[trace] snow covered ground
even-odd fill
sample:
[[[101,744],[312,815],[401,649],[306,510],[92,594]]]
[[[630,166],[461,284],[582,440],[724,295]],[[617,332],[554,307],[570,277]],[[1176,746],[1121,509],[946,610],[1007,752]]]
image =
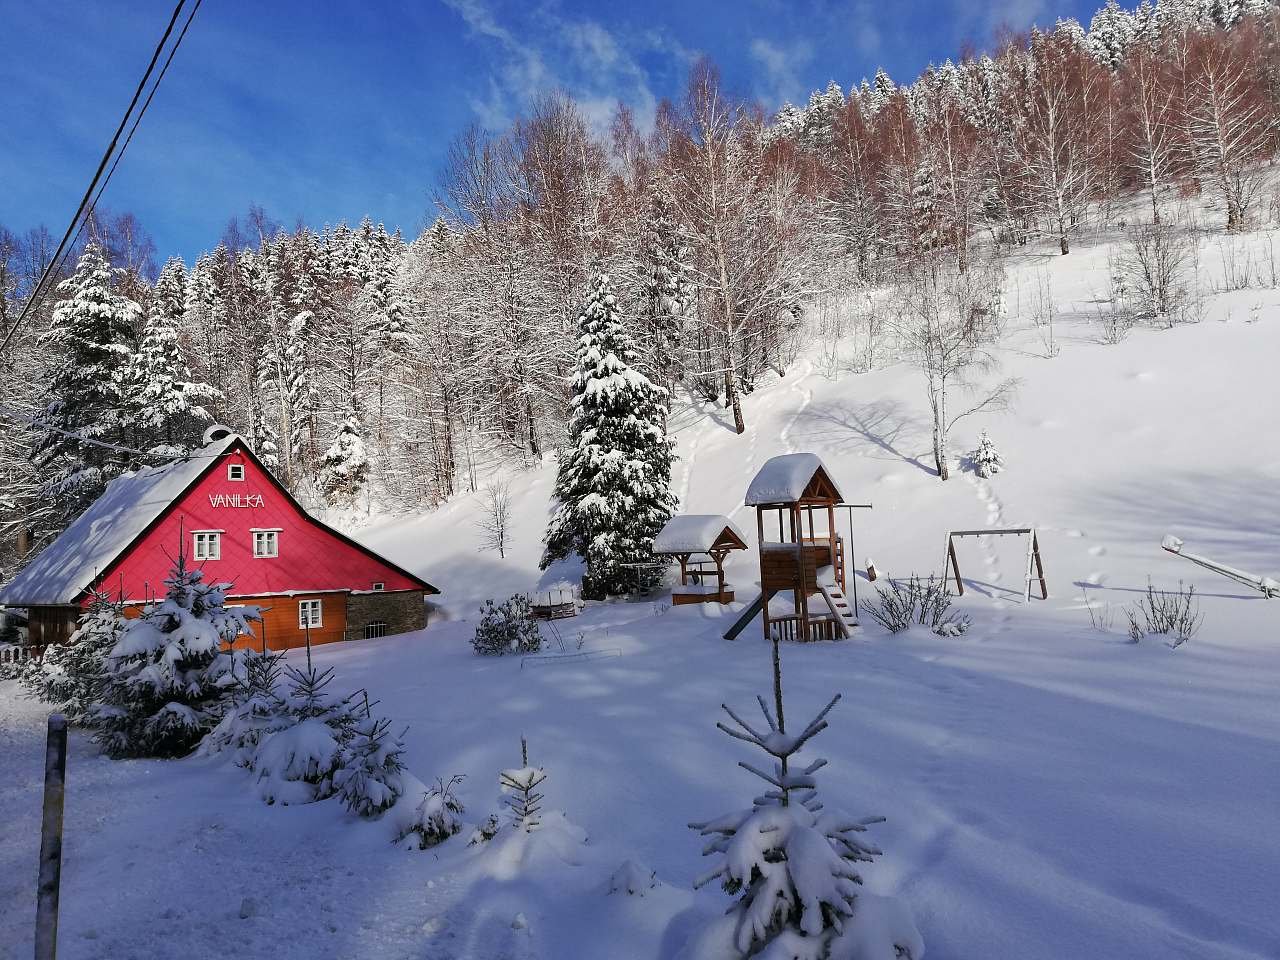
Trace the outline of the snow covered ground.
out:
[[[1036,250],[1020,259],[1011,277],[1003,373],[1024,381],[1012,410],[961,423],[955,451],[969,450],[985,427],[1008,463],[990,482],[965,469],[944,485],[929,468],[927,411],[918,375],[904,367],[834,376],[817,349],[744,400],[748,433],[737,437],[721,411],[683,406],[674,418],[680,441],[677,487],[685,512],[729,514],[753,541],[756,524],[741,499],[756,468],[777,452],[811,451],[821,455],[848,498],[875,505],[856,514],[856,557],[896,576],[939,571],[948,529],[1036,525],[1051,599],[1021,603],[1026,543],[1009,538],[959,542],[971,633],[955,639],[865,627],[854,642],[783,647],[787,708],[798,717],[845,693],[811,751],[832,761],[819,777],[826,799],[852,813],[888,816],[872,833],[886,855],[865,870],[869,891],[896,896],[913,910],[932,958],[1272,958],[1280,956],[1280,828],[1274,815],[1280,775],[1280,605],[1159,550],[1162,535],[1174,532],[1193,550],[1260,574],[1280,575],[1280,291],[1251,289],[1210,297],[1203,322],[1168,330],[1136,330],[1117,346],[1098,343],[1092,303],[1106,278],[1106,246],[1080,243],[1067,259]],[[704,865],[688,822],[746,805],[756,787],[735,763],[749,752],[714,729],[720,702],[746,707],[768,688],[769,649],[754,625],[733,643],[720,638],[737,611],[643,602],[590,604],[582,617],[558,623],[567,650],[618,651],[591,661],[532,665],[475,657],[468,646],[479,602],[571,578],[573,569],[536,570],[554,467],[549,463],[514,484],[515,540],[505,559],[477,551],[476,497],[462,497],[429,516],[382,519],[358,535],[442,588],[442,610],[423,634],[318,649],[343,688],[367,687],[388,715],[409,727],[407,767],[424,780],[466,774],[459,793],[473,822],[497,811],[498,771],[519,765],[520,736],[547,774],[546,801],[586,833],[528,849],[467,847],[465,833],[430,852],[406,852],[390,845],[385,824],[350,823],[337,803],[270,809],[256,800],[244,775],[213,761],[109,762],[73,734],[69,767],[60,957],[159,957],[668,958],[729,900],[718,889],[690,889]],[[0,704],[0,957],[30,955],[44,711],[1,683]],[[1206,615],[1200,635],[1174,651],[1156,637],[1129,645],[1120,608],[1135,601],[1150,578],[1158,588],[1195,583]],[[1024,316],[1041,277],[1052,283],[1061,353],[1051,359]],[[644,897],[607,893],[610,876],[629,859],[659,881]],[[753,597],[754,551],[727,562],[741,601]],[[1093,630],[1083,597],[1115,619],[1110,631]]]

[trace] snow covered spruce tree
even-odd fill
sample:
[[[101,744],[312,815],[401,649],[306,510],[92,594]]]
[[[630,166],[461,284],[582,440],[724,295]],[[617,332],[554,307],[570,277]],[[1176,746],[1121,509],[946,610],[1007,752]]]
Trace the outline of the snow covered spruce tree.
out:
[[[217,399],[219,395],[213,388],[194,379],[180,350],[178,337],[185,311],[186,279],[182,261],[172,258],[166,263],[157,280],[148,305],[140,350],[133,357],[128,373],[137,444],[157,452],[179,456],[199,445],[201,433],[212,418],[202,404]]]
[[[598,597],[623,593],[635,583],[635,576],[624,564],[652,560],[652,540],[672,514],[677,502],[669,490],[673,452],[663,424],[667,393],[634,368],[636,354],[622,326],[608,274],[595,274],[580,318],[576,373],[573,379],[568,449],[562,453],[555,490],[558,506],[548,526],[542,568],[576,551],[586,562],[583,596]]]
[[[356,506],[368,481],[369,463],[358,416],[353,412],[344,419],[333,441],[323,459],[320,472],[320,486],[328,502],[335,506]]]
[[[90,242],[71,277],[58,286],[63,298],[54,311],[52,325],[40,344],[48,356],[42,407],[33,419],[32,460],[41,479],[40,496],[48,512],[46,522],[52,535],[60,531],[102,493],[108,482],[131,466],[128,455],[100,444],[126,441],[132,415],[128,379],[139,307],[135,302],[113,291],[111,270],[100,245]]]
[[[257,792],[267,803],[302,804],[325,799],[338,791],[335,778],[344,766],[347,746],[351,743],[359,719],[351,696],[339,699],[328,693],[327,688],[333,678],[333,670],[287,666],[284,671],[290,685],[285,710],[291,723],[283,729],[264,738],[258,745],[252,767],[257,772]]]
[[[234,764],[252,769],[257,746],[266,737],[290,726],[293,721],[288,714],[285,700],[278,689],[284,655],[246,650],[235,686],[231,690],[232,703],[218,724],[205,738],[200,747],[201,754],[210,755],[230,750]]]
[[[258,618],[256,607],[229,608],[224,605],[224,585],[205,584],[202,571],[187,568],[185,555],[180,552],[166,581],[165,598],[148,606],[140,617],[128,621],[118,642],[106,655],[101,704],[94,711],[95,738],[112,757],[177,757],[187,755],[220,720],[235,678],[233,653],[223,647],[249,631],[249,621]]]
[[[402,757],[404,750],[402,736],[392,733],[390,720],[379,717],[368,717],[356,722],[340,768],[334,775],[334,786],[347,809],[364,818],[376,817],[395,804],[404,791]]]
[[[100,700],[106,656],[121,638],[128,622],[123,616],[121,606],[105,594],[97,593],[80,619],[77,630],[66,643],[48,645],[40,658],[29,661],[21,675],[22,684],[30,695],[56,707],[71,723],[85,725],[91,723],[94,707]]]
[[[978,476],[987,479],[991,478],[1003,468],[1004,464],[1003,458],[984,429],[980,435],[977,447],[973,453],[971,458]]]
[[[815,774],[827,761],[818,758],[798,768],[793,759],[809,741],[828,726],[826,716],[841,697],[837,695],[797,734],[787,733],[783,708],[779,648],[774,642],[774,705],[772,711],[762,696],[757,698],[768,729],[757,729],[727,706],[721,705],[734,724],[716,723],[725,734],[757,747],[772,759],[771,771],[741,761],[740,765],[769,784],[769,789],[754,800],[752,807],[689,826],[710,838],[703,853],[718,858],[715,866],[695,882],[698,887],[718,879],[726,893],[739,897],[723,922],[712,925],[690,945],[687,956],[723,955],[726,936],[738,955],[780,960],[899,960],[923,957],[923,943],[908,915],[896,903],[860,893],[859,863],[869,862],[881,852],[862,838],[868,825],[883,821],[883,817],[854,818],[827,808],[818,800]]]

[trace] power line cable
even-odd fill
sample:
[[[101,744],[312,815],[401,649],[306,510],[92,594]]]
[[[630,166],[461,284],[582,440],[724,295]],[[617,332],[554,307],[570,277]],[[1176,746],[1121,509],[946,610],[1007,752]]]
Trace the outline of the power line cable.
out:
[[[139,100],[181,13],[186,0],[179,0],[161,39],[154,51],[146,71],[138,84],[128,108],[123,116],[107,149],[104,153],[96,171],[53,257],[42,274],[29,300],[0,343],[0,353],[6,348],[20,325],[39,302],[59,260],[89,203],[94,191]]]
[[[86,216],[81,218],[79,227],[64,255],[64,261],[69,258],[103,194],[126,151],[135,133],[187,32],[203,0],[197,0],[172,47],[147,97],[137,115],[106,176],[89,206]]]

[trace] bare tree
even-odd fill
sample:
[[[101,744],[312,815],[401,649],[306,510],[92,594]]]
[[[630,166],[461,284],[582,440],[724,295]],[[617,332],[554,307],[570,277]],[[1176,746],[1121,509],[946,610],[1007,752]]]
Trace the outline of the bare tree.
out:
[[[977,378],[994,370],[997,365],[991,348],[1000,331],[999,303],[1003,281],[1003,265],[992,259],[972,259],[964,273],[952,262],[929,256],[916,263],[913,274],[901,283],[896,294],[895,329],[910,358],[923,375],[932,418],[932,452],[938,475],[944,481],[949,478],[948,435],[957,422],[978,411],[1004,408],[1016,388],[1017,380],[1003,379],[993,387],[978,387]],[[959,393],[966,404],[957,412],[953,412],[952,402]]]
[[[491,482],[483,491],[482,512],[476,524],[481,533],[481,544],[484,549],[498,550],[499,556],[505,558],[505,551],[510,544],[510,523],[512,515],[510,484],[506,479],[499,479]]]
[[[1121,83],[1123,163],[1130,175],[1130,182],[1149,194],[1152,210],[1152,223],[1159,224],[1161,220],[1160,199],[1176,175],[1186,168],[1188,149],[1183,125],[1178,122],[1177,109],[1179,94],[1178,74],[1165,58],[1149,45],[1141,45],[1128,57]]]
[[[1276,142],[1275,115],[1264,84],[1258,30],[1250,24],[1233,31],[1195,32],[1185,37],[1190,74],[1185,102],[1187,128],[1198,169],[1222,197],[1226,208],[1226,229],[1232,232],[1242,229],[1261,183],[1255,167],[1274,151]]]

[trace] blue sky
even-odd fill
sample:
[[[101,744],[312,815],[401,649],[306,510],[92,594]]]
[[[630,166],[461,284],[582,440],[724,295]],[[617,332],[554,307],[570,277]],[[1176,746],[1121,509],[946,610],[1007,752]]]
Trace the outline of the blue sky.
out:
[[[649,118],[658,99],[678,92],[691,62],[703,52],[717,60],[730,86],[773,107],[834,79],[846,88],[883,65],[898,79],[914,77],[925,64],[952,56],[967,39],[981,46],[1001,22],[1018,28],[1072,14],[1087,22],[1098,2],[1075,0],[898,0],[792,3],[767,0],[681,0],[673,3],[468,0],[368,0],[361,2],[206,0],[102,202],[112,210],[132,210],[155,238],[161,259],[174,253],[188,260],[215,244],[228,218],[256,202],[287,226],[301,218],[313,226],[370,216],[413,235],[422,227],[447,143],[468,122],[503,126],[540,90],[560,86],[578,98],[593,121],[603,123],[618,98]],[[172,0],[0,0],[0,223],[16,231],[44,222],[58,235],[66,225],[172,10]]]

